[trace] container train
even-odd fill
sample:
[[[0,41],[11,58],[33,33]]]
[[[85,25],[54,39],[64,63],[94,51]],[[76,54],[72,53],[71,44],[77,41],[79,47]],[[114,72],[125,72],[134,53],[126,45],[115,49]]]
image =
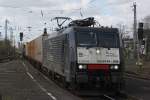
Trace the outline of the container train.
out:
[[[95,22],[93,18],[86,18],[88,19],[80,20],[76,20],[71,22],[67,27],[63,28],[56,32],[52,33],[48,35],[47,36],[46,29],[43,35],[35,39],[30,42],[26,43],[24,50],[24,54],[26,58],[30,60],[35,66],[49,75],[53,79],[59,79],[65,86],[76,87],[82,85],[80,84],[85,84],[90,86],[94,86],[99,85],[103,87],[115,87],[116,89],[120,89],[124,82],[123,75],[124,70],[122,52],[120,44],[119,33],[117,28],[99,27],[94,27]]]

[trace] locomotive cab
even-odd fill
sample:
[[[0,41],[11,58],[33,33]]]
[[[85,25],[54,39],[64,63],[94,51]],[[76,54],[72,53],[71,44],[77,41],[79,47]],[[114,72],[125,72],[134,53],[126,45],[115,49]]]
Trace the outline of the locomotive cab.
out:
[[[104,28],[84,27],[72,27],[73,31],[69,33],[71,33],[69,37],[70,39],[70,57],[71,71],[71,75],[77,84],[81,84],[98,85],[96,84],[102,85],[111,86],[113,85],[118,86],[121,84],[122,80],[122,75],[123,69],[121,57],[121,51],[120,47],[119,34],[118,29],[114,28]]]

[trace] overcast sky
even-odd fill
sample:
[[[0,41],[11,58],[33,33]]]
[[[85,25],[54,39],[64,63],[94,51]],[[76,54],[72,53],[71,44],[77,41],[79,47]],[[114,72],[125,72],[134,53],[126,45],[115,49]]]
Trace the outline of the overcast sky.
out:
[[[12,26],[15,30],[13,31],[23,31],[27,32],[27,28],[25,27],[32,26],[32,30],[33,36],[37,36],[38,35],[37,31],[41,34],[40,29],[41,31],[44,26],[44,22],[48,23],[47,24],[47,27],[52,27],[51,18],[58,16],[65,16],[73,18],[81,18],[80,13],[80,8],[83,15],[83,18],[91,16],[93,16],[98,20],[101,25],[108,26],[106,25],[111,26],[111,25],[116,26],[119,24],[124,24],[130,28],[132,28],[131,27],[133,23],[133,13],[132,6],[134,1],[138,2],[137,3],[137,7],[138,21],[142,20],[144,17],[150,15],[149,8],[150,10],[150,0],[0,0],[0,25],[4,27],[4,23],[5,19],[9,19],[9,26]],[[41,9],[43,13],[43,17],[42,17],[41,13]],[[30,38],[31,34],[29,37]]]

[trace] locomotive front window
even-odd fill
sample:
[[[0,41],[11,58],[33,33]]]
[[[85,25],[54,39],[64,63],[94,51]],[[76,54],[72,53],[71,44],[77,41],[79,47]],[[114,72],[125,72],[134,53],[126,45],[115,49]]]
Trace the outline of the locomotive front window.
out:
[[[78,32],[77,35],[77,44],[81,46],[83,46],[86,45],[84,46],[89,45],[97,45],[97,38],[96,33],[92,32]]]
[[[106,47],[110,48],[108,47],[113,48],[119,47],[118,46],[118,39],[116,35],[117,34],[111,33],[104,33],[102,34],[98,34],[99,38],[98,41],[99,39],[99,46]]]

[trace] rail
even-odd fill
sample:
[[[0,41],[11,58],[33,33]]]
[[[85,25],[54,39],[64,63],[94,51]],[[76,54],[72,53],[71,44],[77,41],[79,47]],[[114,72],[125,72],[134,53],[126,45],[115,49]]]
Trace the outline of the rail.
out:
[[[105,94],[103,95],[105,99],[110,100],[117,100],[112,97]]]

